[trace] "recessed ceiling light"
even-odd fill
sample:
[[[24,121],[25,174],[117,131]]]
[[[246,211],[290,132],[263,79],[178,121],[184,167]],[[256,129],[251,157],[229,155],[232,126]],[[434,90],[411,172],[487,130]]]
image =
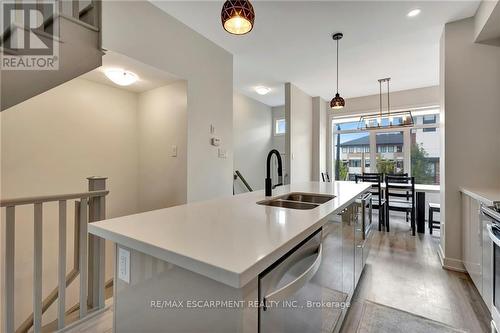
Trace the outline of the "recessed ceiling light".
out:
[[[418,16],[421,12],[421,9],[417,9],[419,8],[415,9],[414,9],[408,12],[407,15],[409,17],[414,17]]]
[[[271,90],[270,88],[262,86],[259,86],[255,88],[255,91],[260,95],[264,95],[268,94]]]
[[[138,76],[135,73],[121,69],[112,68],[114,69],[109,69],[105,70],[105,75],[113,82],[118,85],[122,86],[126,86],[130,85],[134,83],[138,80]]]

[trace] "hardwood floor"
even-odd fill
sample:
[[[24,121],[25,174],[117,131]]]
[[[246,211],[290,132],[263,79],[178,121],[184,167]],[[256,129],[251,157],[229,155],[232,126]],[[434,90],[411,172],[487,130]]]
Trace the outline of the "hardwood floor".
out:
[[[375,231],[372,244],[372,248],[364,272],[341,331],[345,333],[356,332],[361,316],[364,299],[403,310],[441,322],[471,332],[490,332],[490,316],[487,308],[469,276],[465,273],[455,272],[442,269],[437,252],[439,238],[428,234],[423,235],[411,236],[409,225],[404,221],[391,218],[391,233]]]
[[[423,235],[411,236],[409,224],[401,220],[391,218],[391,233],[376,231],[372,241],[372,247],[369,258],[356,293],[353,298],[350,310],[345,319],[341,332],[346,333],[356,332],[361,317],[364,300],[368,300],[403,310],[441,322],[474,333],[489,332],[490,318],[489,313],[478,292],[467,274],[442,269],[437,253],[438,237],[427,234]],[[108,333],[112,331],[112,308],[82,326],[74,328],[69,332],[77,332]]]

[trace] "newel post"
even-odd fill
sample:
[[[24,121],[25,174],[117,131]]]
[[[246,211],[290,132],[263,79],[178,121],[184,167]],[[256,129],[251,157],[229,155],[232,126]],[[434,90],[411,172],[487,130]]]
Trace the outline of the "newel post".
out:
[[[92,308],[102,309],[105,305],[105,240],[90,234],[88,239],[89,243],[88,250],[89,255],[88,280],[88,305]],[[105,201],[106,195],[100,196],[89,198],[89,223],[105,219]],[[97,191],[106,190],[106,183],[107,177],[88,177],[88,191]]]

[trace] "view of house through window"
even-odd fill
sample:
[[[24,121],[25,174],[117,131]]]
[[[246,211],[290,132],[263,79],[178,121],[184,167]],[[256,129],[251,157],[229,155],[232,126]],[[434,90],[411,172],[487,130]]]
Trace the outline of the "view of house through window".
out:
[[[385,132],[376,134],[376,172],[386,174],[401,174],[405,173],[404,166],[404,155],[403,151],[404,141],[404,135],[402,131],[398,132]]]
[[[405,128],[369,130],[358,130],[358,121],[352,121],[337,122],[333,118],[332,127],[332,169],[336,180],[354,180],[356,174],[361,174],[369,172],[374,172],[386,174],[407,174],[415,177],[416,184],[439,184],[440,135],[439,130],[439,110],[427,111],[425,115],[414,115],[414,126]]]

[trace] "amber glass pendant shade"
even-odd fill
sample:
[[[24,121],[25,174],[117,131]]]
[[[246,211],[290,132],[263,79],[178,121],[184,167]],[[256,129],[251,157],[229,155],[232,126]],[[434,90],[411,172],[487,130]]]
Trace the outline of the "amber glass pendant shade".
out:
[[[338,94],[340,93],[336,93],[335,97],[331,100],[330,105],[331,108],[334,109],[341,109],[345,106],[345,102],[343,98]]]
[[[224,4],[221,11],[221,18],[222,24],[225,30],[230,33],[236,35],[241,35],[246,34],[252,30],[254,25],[255,13],[252,4],[247,0],[227,0]]]

